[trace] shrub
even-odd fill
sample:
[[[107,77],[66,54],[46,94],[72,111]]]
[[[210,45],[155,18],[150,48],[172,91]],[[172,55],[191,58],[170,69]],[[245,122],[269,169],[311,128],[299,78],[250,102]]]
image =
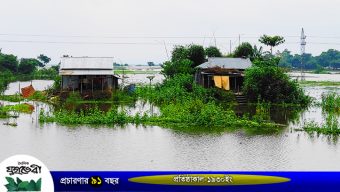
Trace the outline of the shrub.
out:
[[[296,81],[291,80],[287,74],[285,74],[281,68],[273,66],[273,62],[263,61],[258,66],[254,66],[246,70],[243,91],[250,101],[256,102],[258,100],[267,102],[278,103],[307,104],[310,100],[310,98],[304,94],[303,90],[301,89]]]

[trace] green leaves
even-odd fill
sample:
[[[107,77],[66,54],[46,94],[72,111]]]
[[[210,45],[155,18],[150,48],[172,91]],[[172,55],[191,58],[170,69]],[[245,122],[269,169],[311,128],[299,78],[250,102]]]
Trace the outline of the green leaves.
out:
[[[10,177],[6,177],[7,182],[9,183],[4,186],[6,187],[8,191],[41,191],[41,178],[36,181],[38,182],[36,182],[33,180],[27,181],[23,181],[19,178],[17,176],[16,181],[16,183],[14,179]]]
[[[303,91],[296,82],[291,80],[287,74],[280,68],[275,66],[276,60],[266,60],[264,61],[255,61],[253,67],[247,69],[245,73],[245,78],[243,90],[244,94],[248,97],[249,100],[255,102],[259,100],[261,101],[275,103],[284,103],[299,104],[303,105],[309,103],[310,99]]]
[[[285,42],[285,39],[283,37],[279,36],[272,36],[264,35],[260,37],[259,42],[260,42],[266,45],[271,47],[271,54],[272,52],[272,48],[281,44]]]

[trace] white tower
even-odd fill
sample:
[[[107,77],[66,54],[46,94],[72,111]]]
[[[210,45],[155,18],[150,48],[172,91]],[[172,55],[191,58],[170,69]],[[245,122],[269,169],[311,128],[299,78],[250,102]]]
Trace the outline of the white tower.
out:
[[[305,53],[306,40],[306,36],[304,32],[304,30],[302,27],[301,35],[301,39],[300,43],[301,47],[300,50],[301,48],[301,80],[304,80],[304,64],[303,57]]]

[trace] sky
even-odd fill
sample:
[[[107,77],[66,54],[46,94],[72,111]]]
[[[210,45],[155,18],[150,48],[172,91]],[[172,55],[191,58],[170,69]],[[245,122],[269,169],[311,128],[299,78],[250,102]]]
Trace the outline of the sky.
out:
[[[288,49],[294,53],[300,53],[299,37],[303,26],[307,37],[306,52],[316,55],[330,48],[340,49],[340,10],[340,0],[0,0],[0,47],[3,53],[13,54],[19,57],[32,58],[36,57],[40,54],[44,54],[52,58],[52,63],[58,63],[63,55],[80,56],[106,56],[114,57],[117,63],[142,64],[149,62],[161,63],[169,59],[174,45],[199,44],[205,47],[215,45],[226,55],[239,44],[239,36],[241,41],[259,45],[258,38],[264,34],[285,36],[286,43],[276,48],[274,51]],[[264,46],[265,51],[270,49]]]

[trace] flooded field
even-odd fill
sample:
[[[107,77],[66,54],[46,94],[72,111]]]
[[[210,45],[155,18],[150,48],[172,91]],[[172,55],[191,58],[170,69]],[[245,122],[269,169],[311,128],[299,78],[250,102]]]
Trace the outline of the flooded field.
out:
[[[19,82],[21,81],[10,83],[7,88],[7,89],[4,93],[4,95],[12,95],[17,94],[21,92],[20,89],[21,88],[28,86],[32,84],[32,85],[35,89],[35,90],[39,91],[44,90],[53,85],[53,81],[51,80],[35,80],[31,81],[27,81]]]
[[[54,123],[48,124],[40,124],[37,117],[41,109],[48,111],[50,106],[39,102],[28,102],[36,108],[32,114],[20,114],[18,118],[8,120],[0,119],[0,145],[2,145],[0,160],[16,154],[27,154],[35,156],[41,160],[52,170],[179,170],[284,170],[319,170],[340,171],[340,142],[337,137],[318,135],[310,135],[304,132],[298,132],[293,130],[302,126],[304,121],[324,122],[324,117],[320,107],[314,106],[304,109],[297,109],[284,111],[279,108],[272,109],[271,116],[272,120],[287,125],[278,133],[270,134],[248,133],[241,130],[218,133],[203,132],[205,133],[186,132],[155,126],[138,126],[131,124],[124,126],[62,126]],[[332,92],[340,93],[339,87],[325,86],[305,86],[305,92],[319,102],[323,93]],[[131,114],[139,112],[147,112],[158,114],[159,110],[156,106],[139,101],[133,105],[121,106]],[[310,80],[307,74],[306,80],[340,81],[340,74],[322,75],[313,75]],[[11,94],[17,90],[18,83],[10,85],[6,93]],[[14,121],[19,125],[15,127],[3,125],[6,121]],[[149,82],[145,75],[139,75],[138,82]],[[37,86],[45,87],[52,82],[42,81]],[[157,76],[154,82],[163,80],[161,76]],[[242,112],[246,109],[235,109]]]

